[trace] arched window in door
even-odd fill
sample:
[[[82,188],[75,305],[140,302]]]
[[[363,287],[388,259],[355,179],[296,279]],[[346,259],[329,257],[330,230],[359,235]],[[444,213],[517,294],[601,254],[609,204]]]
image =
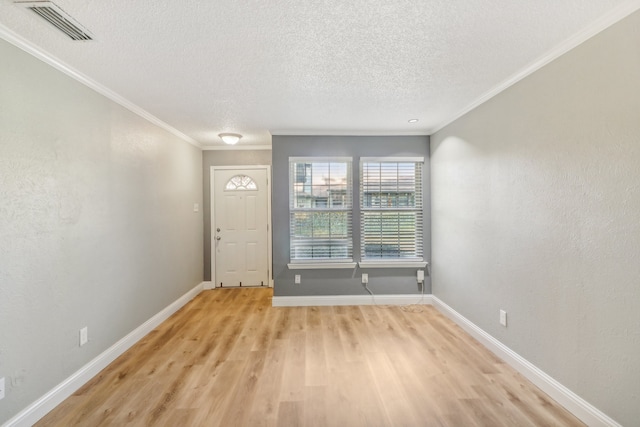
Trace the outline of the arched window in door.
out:
[[[225,191],[257,191],[258,189],[256,184],[254,180],[250,177],[246,175],[237,175],[229,179],[225,187]]]

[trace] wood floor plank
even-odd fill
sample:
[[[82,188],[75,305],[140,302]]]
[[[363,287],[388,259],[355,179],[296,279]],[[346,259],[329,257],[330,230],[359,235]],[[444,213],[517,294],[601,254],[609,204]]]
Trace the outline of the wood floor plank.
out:
[[[583,426],[581,422],[431,306],[271,307],[271,289],[242,289],[206,290],[144,338],[36,424],[40,426],[197,426],[218,427],[236,426],[287,427],[344,426],[355,427],[388,426],[480,426],[484,427]]]
[[[309,427],[324,427],[330,425],[327,421],[329,407],[327,407],[327,386],[309,386],[305,389],[304,412],[304,421],[302,425]]]
[[[195,418],[194,425],[216,427],[221,426],[222,418],[225,411],[229,405],[233,394],[244,369],[245,361],[230,360],[219,365],[220,369],[216,369],[211,377],[209,386],[204,389],[203,392],[194,397],[194,402],[193,407],[198,409],[198,413]]]
[[[286,361],[286,342],[283,340],[274,340],[268,350],[263,370],[263,374],[259,377],[253,406],[247,409],[250,412],[248,420],[248,425],[255,426],[272,426],[277,424],[278,413],[280,401],[280,393]]]
[[[303,420],[304,416],[303,413],[304,409],[303,406],[303,402],[297,401],[284,401],[280,403],[279,408],[277,421],[277,425],[282,426],[299,426],[303,425]]]
[[[394,421],[393,425],[409,427],[420,425],[420,413],[410,404],[412,396],[407,393],[407,389],[402,384],[403,380],[396,373],[386,352],[378,352],[367,353],[369,368],[376,374],[372,375],[376,385],[376,389],[386,413],[387,418]]]
[[[345,363],[346,359],[345,354],[337,324],[336,325],[337,315],[336,307],[320,307],[319,310],[321,318],[322,326],[323,344],[324,342],[327,368],[329,370],[336,370]]]
[[[252,351],[246,360],[244,369],[237,381],[233,393],[221,420],[220,426],[243,425],[248,425],[247,421],[250,412],[246,409],[252,407],[257,389],[258,379],[262,374],[266,357],[266,351]]]
[[[245,308],[247,314],[246,321],[228,358],[232,359],[243,360],[251,350],[258,351],[265,348],[265,346],[260,347],[256,347],[256,336],[260,333],[267,334],[267,342],[268,340],[268,334],[274,331],[263,331],[263,327],[265,323],[265,318],[268,310],[257,301],[255,303]]]
[[[325,349],[322,331],[318,329],[319,330],[310,330],[305,334],[306,340],[305,344],[307,351],[305,351],[305,386],[327,386],[327,366],[325,353]]]
[[[283,377],[280,392],[280,401],[304,401],[305,386],[306,360],[305,362],[306,352],[306,338],[303,332],[299,332],[291,334],[287,344],[286,361],[287,368],[283,373]]]

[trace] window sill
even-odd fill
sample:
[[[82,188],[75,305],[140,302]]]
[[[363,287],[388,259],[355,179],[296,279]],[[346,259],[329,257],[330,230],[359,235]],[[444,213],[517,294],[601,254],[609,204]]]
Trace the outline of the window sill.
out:
[[[359,262],[358,264],[360,268],[424,268],[429,264],[425,261],[367,261],[365,262]]]
[[[325,262],[321,263],[320,262],[316,263],[292,263],[286,264],[290,270],[315,269],[352,269],[356,267],[357,263],[355,262]]]

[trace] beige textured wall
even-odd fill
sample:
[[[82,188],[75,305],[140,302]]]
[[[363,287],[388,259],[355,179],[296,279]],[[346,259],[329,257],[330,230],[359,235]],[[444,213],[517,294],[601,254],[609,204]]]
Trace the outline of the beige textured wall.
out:
[[[615,420],[627,426],[638,425],[640,418],[640,205],[640,13],[634,14],[568,53],[432,136],[432,212],[433,294]],[[501,308],[508,311],[509,328],[500,327],[498,312]]]
[[[202,281],[202,213],[193,213],[193,203],[202,203],[202,155],[200,151],[4,41],[0,40],[0,377],[6,377],[6,398],[0,402],[0,424],[12,417],[130,332]],[[78,345],[78,329],[88,326],[89,343],[82,347]]]

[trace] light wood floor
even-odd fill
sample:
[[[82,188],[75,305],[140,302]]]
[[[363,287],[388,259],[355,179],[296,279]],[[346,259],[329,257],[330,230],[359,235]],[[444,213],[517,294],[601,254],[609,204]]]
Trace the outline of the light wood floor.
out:
[[[271,308],[271,289],[245,289],[205,291],[137,344],[39,422],[38,426],[246,426],[492,426],[583,426],[579,421],[430,306],[420,307],[421,312],[413,312],[399,307],[379,306]]]

